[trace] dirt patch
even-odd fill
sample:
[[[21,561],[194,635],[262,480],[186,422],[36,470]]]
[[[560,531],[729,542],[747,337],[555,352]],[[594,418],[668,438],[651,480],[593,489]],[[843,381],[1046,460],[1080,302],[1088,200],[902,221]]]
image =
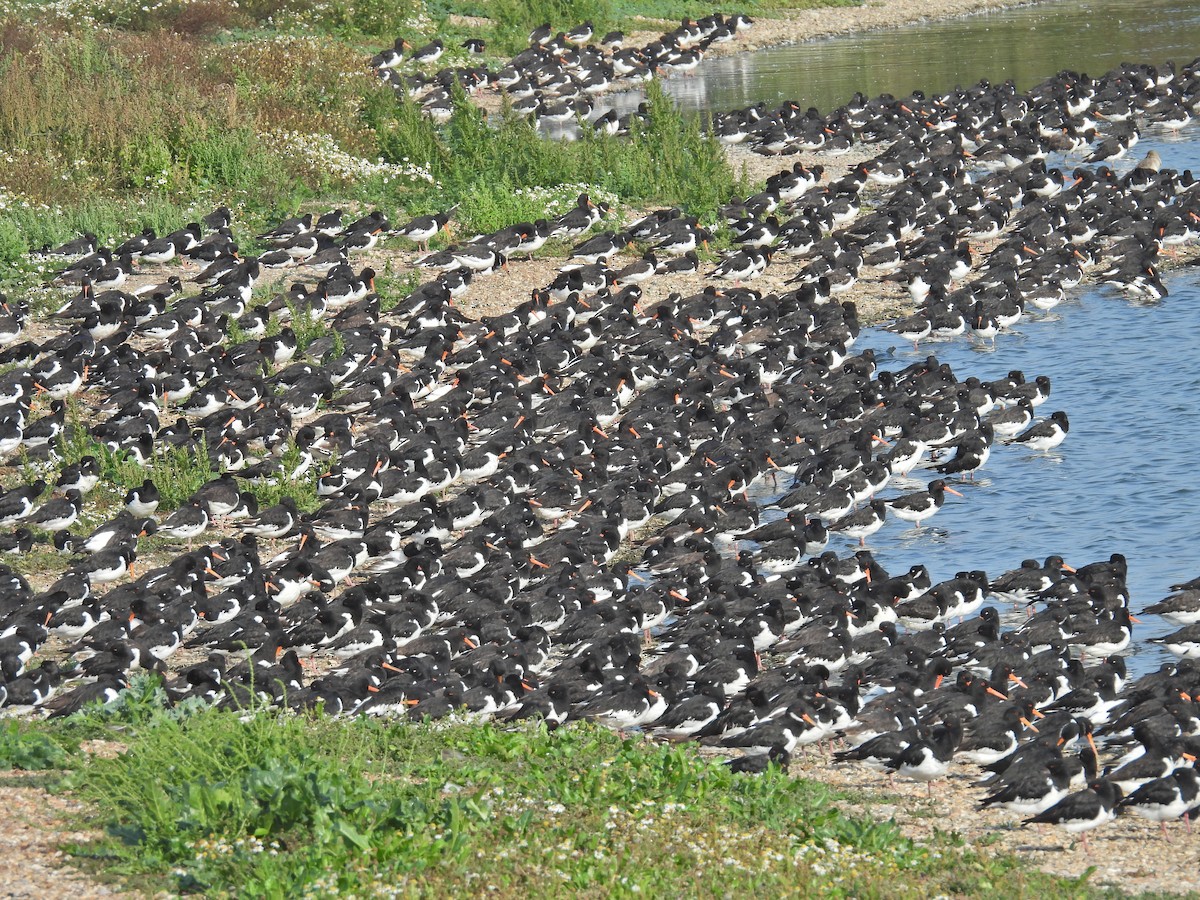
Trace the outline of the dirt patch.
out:
[[[752,28],[732,44],[715,45],[709,55],[727,55],[846,34],[900,27],[926,21],[963,17],[1032,4],[1028,2],[1001,0],[869,0],[864,5],[856,7],[836,7],[783,11],[776,15],[756,17]],[[643,33],[628,36],[631,43],[640,40]]]
[[[69,857],[62,848],[66,844],[95,839],[94,834],[72,828],[68,819],[83,812],[83,805],[65,796],[50,793],[40,787],[10,784],[4,786],[5,827],[0,830],[0,895],[6,898],[31,898],[37,900],[68,897],[74,900],[129,897],[134,896],[98,883],[68,864]],[[21,773],[5,773],[4,778],[21,780]]]

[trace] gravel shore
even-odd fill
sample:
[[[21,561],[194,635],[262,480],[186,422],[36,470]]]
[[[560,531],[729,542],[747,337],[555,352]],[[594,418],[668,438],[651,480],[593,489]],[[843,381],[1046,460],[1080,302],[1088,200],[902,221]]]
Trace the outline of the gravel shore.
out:
[[[928,21],[961,17],[1032,4],[1026,0],[910,0],[869,0],[859,7],[834,7],[784,11],[756,18],[754,27],[732,44],[716,45],[710,50],[710,55],[727,55],[846,34],[892,28]],[[630,43],[653,40],[658,32],[635,32],[627,37]]]
[[[11,782],[3,788],[7,822],[0,836],[0,897],[24,900],[51,900],[70,897],[74,900],[91,900],[133,896],[107,886],[68,865],[69,856],[60,848],[65,844],[90,840],[96,836],[76,828],[70,820],[84,811],[82,804],[61,795],[49,793],[30,780],[28,784],[11,783],[24,780],[21,773],[8,773]]]
[[[857,800],[840,804],[845,812],[880,821],[894,819],[905,835],[919,843],[929,842],[937,835],[957,835],[965,846],[983,854],[1008,853],[1049,874],[1078,878],[1093,869],[1087,884],[1112,888],[1131,894],[1146,892],[1178,894],[1200,891],[1200,837],[1187,834],[1182,822],[1169,823],[1170,841],[1164,841],[1157,825],[1130,813],[1089,834],[1090,850],[1086,854],[1077,838],[1054,826],[1022,826],[1020,817],[1000,809],[979,810],[978,801],[986,792],[971,786],[978,776],[975,767],[960,763],[953,764],[948,778],[932,783],[932,794],[928,796],[924,785],[898,779],[892,790],[880,774],[858,766],[832,763],[827,755],[813,752],[792,762],[790,773],[854,792]]]

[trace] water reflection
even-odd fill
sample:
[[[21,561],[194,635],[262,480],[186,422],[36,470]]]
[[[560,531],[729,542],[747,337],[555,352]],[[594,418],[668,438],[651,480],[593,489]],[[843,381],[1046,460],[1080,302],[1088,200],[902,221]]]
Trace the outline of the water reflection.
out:
[[[1187,63],[1200,52],[1200,4],[1183,0],[1085,0],[1065,0],[916,26],[832,38],[705,61],[693,76],[665,79],[666,91],[686,110],[720,112],[757,103],[796,100],[803,108],[812,105],[825,112],[842,104],[858,90],[870,96],[886,92],[900,96],[915,90],[942,91],[986,79],[999,82],[1012,77],[1022,90],[1067,67],[1097,76],[1126,60],[1159,64],[1169,59]],[[639,90],[605,100],[621,113],[634,108],[643,97]]]
[[[998,352],[984,351],[964,340],[929,345],[916,354],[885,331],[869,330],[860,340],[880,353],[882,368],[900,369],[932,350],[962,377],[998,378],[1013,368],[1051,376],[1053,391],[1040,415],[1059,408],[1069,411],[1072,428],[1067,442],[1050,454],[1031,453],[1007,446],[996,449],[978,481],[962,488],[966,499],[950,498],[933,522],[937,541],[890,523],[870,541],[883,564],[900,569],[923,561],[936,578],[948,578],[961,568],[985,568],[992,577],[1018,565],[1023,558],[1059,553],[1072,562],[1092,562],[1119,551],[1129,557],[1129,584],[1135,612],[1167,595],[1169,585],[1200,574],[1200,556],[1195,539],[1200,488],[1190,474],[1191,451],[1188,446],[1200,432],[1200,356],[1193,351],[1193,335],[1200,303],[1200,271],[1186,267],[1168,277],[1171,294],[1158,304],[1134,304],[1108,289],[1092,289],[1060,306],[1053,317],[1022,323],[1018,334],[1001,337]],[[1171,656],[1144,641],[1175,628],[1151,616],[1137,631],[1137,672],[1152,669]]]

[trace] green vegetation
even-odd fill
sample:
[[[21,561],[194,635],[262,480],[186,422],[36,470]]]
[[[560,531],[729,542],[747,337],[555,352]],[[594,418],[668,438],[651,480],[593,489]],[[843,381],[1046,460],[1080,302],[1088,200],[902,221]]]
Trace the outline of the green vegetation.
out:
[[[27,725],[16,720],[0,725],[0,770],[42,770],[60,768],[67,762],[68,755],[61,745],[42,731],[32,729]]]
[[[72,422],[59,446],[61,465],[54,467],[56,471],[89,455],[95,457],[100,467],[100,482],[94,490],[89,507],[87,522],[99,522],[111,517],[130,489],[140,486],[149,478],[158,488],[161,497],[159,510],[165,512],[180,507],[201,487],[220,474],[214,469],[202,438],[195,446],[167,447],[143,464],[126,451],[114,451],[91,436],[86,427],[77,420]],[[244,482],[244,488],[254,495],[262,507],[276,503],[284,496],[292,497],[301,511],[310,511],[319,505],[316,488],[319,473],[314,466],[304,477],[294,481]],[[300,464],[300,453],[290,441],[279,456],[283,469],[290,472]],[[32,462],[23,466],[24,480],[29,484],[42,473]]]
[[[677,203],[706,218],[738,188],[719,148],[652,88],[648,123],[628,139],[589,135],[574,144],[545,140],[529,124],[509,114],[489,123],[475,105],[462,97],[450,124],[437,126],[368,71],[367,56],[402,33],[415,43],[440,33],[451,47],[444,63],[466,62],[458,38],[479,32],[493,42],[493,63],[524,45],[531,24],[549,21],[564,28],[591,18],[598,27],[668,27],[670,21],[711,11],[693,0],[659,0],[652,8],[660,23],[632,22],[641,5],[599,0],[396,3],[373,0],[248,0],[235,6],[223,0],[136,2],[132,0],[76,0],[49,6],[10,0],[0,8],[0,262],[11,264],[3,280],[31,284],[48,274],[25,260],[26,251],[89,231],[109,242],[148,227],[167,232],[223,203],[232,207],[242,237],[269,221],[310,208],[380,209],[398,217],[426,213],[459,202],[463,230],[477,231],[547,214],[547,204],[514,191],[576,184],[611,193],[626,203]],[[811,4],[804,2],[753,2],[742,8],[754,13]],[[485,16],[468,27],[449,16]]]
[[[46,10],[41,0],[8,0],[7,10],[41,17],[43,21],[108,25],[135,32],[167,31],[186,35],[206,35],[221,31],[243,31],[266,28],[309,29],[356,37],[388,37],[410,28],[410,23],[420,17],[423,11],[422,0],[241,0],[237,4],[224,0],[89,0],[65,0]]]
[[[676,895],[684,884],[691,895],[926,896],[933,894],[1019,896],[1041,891],[1060,897],[1090,894],[1085,884],[1022,871],[1013,857],[980,855],[949,834],[921,847],[903,837],[893,823],[856,819],[837,810],[838,792],[772,769],[762,776],[736,776],[719,763],[698,757],[696,746],[672,747],[621,738],[583,723],[549,732],[537,723],[509,731],[489,725],[419,725],[367,719],[345,720],[277,713],[167,708],[153,676],[141,676],[124,702],[111,709],[23,727],[23,742],[36,740],[66,756],[70,772],[59,783],[89,804],[88,823],[104,832],[98,840],[72,848],[79,858],[152,891],[198,891],[214,896],[379,895],[460,895],[487,891],[503,896]],[[114,758],[91,758],[77,751],[80,741],[100,737],[120,741],[126,749]]]
[[[114,451],[94,439],[80,422],[72,422],[61,442],[60,451],[64,465],[70,465],[89,455],[95,457],[100,466],[101,479],[95,490],[110,491],[114,501],[120,501],[129,489],[140,486],[148,478],[154,481],[160,492],[162,509],[172,509],[181,505],[197,490],[214,477],[207,455],[201,449],[170,447],[144,464],[125,451]]]
[[[569,185],[597,189],[625,202],[678,204],[710,220],[718,208],[746,185],[738,184],[718,144],[703,134],[698,120],[684,118],[656,84],[649,85],[647,117],[627,138],[585,132],[578,141],[563,143],[542,139],[532,124],[511,114],[489,124],[478,108],[461,99],[449,123],[440,130],[409,103],[382,112],[391,121],[378,124],[384,158],[391,161],[412,160],[432,173],[432,184],[412,191],[413,206],[427,212],[445,207],[447,200],[461,204],[457,217],[467,231],[491,230],[546,213],[548,196],[561,201],[565,196],[536,190],[541,186]]]

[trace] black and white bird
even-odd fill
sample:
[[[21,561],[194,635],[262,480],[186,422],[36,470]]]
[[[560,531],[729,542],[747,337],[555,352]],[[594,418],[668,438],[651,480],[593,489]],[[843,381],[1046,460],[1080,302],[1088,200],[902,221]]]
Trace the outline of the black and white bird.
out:
[[[860,546],[865,546],[866,538],[874,534],[881,529],[886,519],[887,505],[884,500],[876,498],[871,500],[867,505],[833,523],[829,527],[830,532],[839,532],[853,539],[857,538]]]
[[[960,492],[948,486],[943,479],[935,479],[928,484],[926,490],[911,493],[886,501],[891,513],[898,518],[913,522],[918,529],[922,522],[933,516],[943,506],[946,492],[962,497]]]
[[[190,551],[194,539],[203,533],[208,528],[210,519],[207,509],[202,504],[193,502],[179,508],[164,520],[157,530],[159,534],[187,541]]]
[[[983,808],[999,806],[1019,815],[1027,817],[1041,814],[1066,797],[1069,791],[1071,774],[1063,760],[1053,760],[1044,767],[1036,766],[1019,766],[1013,777],[1006,779],[1001,787],[979,802]]]
[[[1064,441],[1069,430],[1069,424],[1066,412],[1061,410],[1055,412],[1048,418],[1030,427],[1023,432],[1009,439],[1005,443],[1023,446],[1036,451],[1047,452],[1056,448]]]
[[[79,490],[72,488],[62,497],[49,500],[25,519],[27,524],[52,532],[69,528],[78,518],[82,508],[83,497]]]
[[[141,518],[153,515],[162,500],[157,488],[150,479],[146,479],[141,486],[131,488],[126,494],[124,501],[125,507],[133,516]]]
[[[932,794],[932,781],[944,777],[963,737],[963,724],[958,718],[953,718],[931,729],[928,738],[914,741],[886,767],[902,777],[926,783],[928,793]]]
[[[1194,768],[1177,768],[1168,775],[1149,782],[1136,789],[1119,804],[1122,809],[1129,809],[1144,818],[1160,823],[1164,840],[1169,840],[1166,822],[1183,817],[1189,836],[1191,832],[1190,815],[1200,807],[1200,771]]]
[[[1068,833],[1081,834],[1085,853],[1089,851],[1087,832],[1114,820],[1121,800],[1121,790],[1115,783],[1102,779],[1096,779],[1086,789],[1069,795],[1044,811],[1025,820],[1026,824],[1048,823],[1064,828]]]

